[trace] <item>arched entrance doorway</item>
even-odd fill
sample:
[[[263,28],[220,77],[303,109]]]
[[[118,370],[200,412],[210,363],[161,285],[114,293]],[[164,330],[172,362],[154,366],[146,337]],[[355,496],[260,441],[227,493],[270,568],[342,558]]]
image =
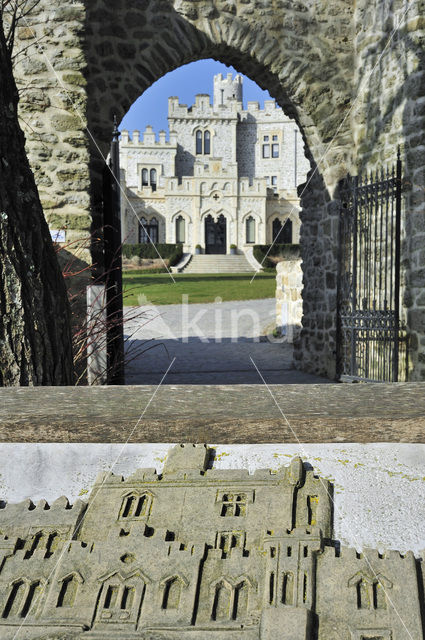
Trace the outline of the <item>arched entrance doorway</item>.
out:
[[[205,219],[205,252],[208,254],[226,254],[227,224],[225,216],[221,213],[216,222],[210,214]]]

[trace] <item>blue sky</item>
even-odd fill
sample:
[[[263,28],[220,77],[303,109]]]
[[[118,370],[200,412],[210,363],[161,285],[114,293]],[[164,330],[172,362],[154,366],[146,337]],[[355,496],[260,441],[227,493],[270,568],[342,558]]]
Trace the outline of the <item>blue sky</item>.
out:
[[[202,93],[213,94],[213,76],[218,73],[226,74],[232,71],[235,76],[237,71],[233,68],[211,59],[208,59],[188,64],[168,73],[146,90],[132,106],[121,122],[120,129],[126,129],[130,131],[137,129],[143,132],[147,124],[152,125],[156,134],[163,128],[168,134],[167,113],[169,96],[178,96],[181,103],[191,106],[194,102],[195,94]],[[246,102],[254,100],[260,102],[260,108],[265,100],[270,99],[269,93],[260,89],[257,84],[244,75],[244,107]]]

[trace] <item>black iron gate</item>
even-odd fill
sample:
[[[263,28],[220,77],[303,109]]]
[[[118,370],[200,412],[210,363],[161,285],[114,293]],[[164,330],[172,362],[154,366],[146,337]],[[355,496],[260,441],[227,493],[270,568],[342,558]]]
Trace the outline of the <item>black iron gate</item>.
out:
[[[338,295],[338,376],[341,381],[398,381],[406,379],[407,365],[407,348],[405,332],[400,322],[400,259],[402,167],[399,153],[396,167],[381,169],[373,176],[347,178],[341,190],[340,239]]]

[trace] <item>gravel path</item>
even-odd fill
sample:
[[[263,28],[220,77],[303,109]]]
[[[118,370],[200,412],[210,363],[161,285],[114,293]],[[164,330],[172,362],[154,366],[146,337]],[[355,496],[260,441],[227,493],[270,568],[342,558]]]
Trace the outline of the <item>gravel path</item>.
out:
[[[251,359],[255,362],[266,382],[271,384],[298,383],[327,383],[326,379],[296,371],[292,365],[292,346],[269,335],[275,316],[275,298],[257,300],[185,305],[163,305],[155,307],[147,304],[137,308],[126,309],[126,315],[130,316],[125,326],[127,359],[132,361],[126,366],[126,384],[158,384],[172,362],[172,366],[163,384],[261,384],[262,380]]]

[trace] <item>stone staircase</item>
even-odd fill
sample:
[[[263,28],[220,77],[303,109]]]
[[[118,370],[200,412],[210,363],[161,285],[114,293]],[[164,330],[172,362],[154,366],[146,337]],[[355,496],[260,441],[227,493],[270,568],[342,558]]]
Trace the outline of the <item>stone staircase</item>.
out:
[[[195,254],[187,266],[183,269],[183,273],[193,274],[198,273],[254,273],[254,269],[243,254],[239,255]]]

